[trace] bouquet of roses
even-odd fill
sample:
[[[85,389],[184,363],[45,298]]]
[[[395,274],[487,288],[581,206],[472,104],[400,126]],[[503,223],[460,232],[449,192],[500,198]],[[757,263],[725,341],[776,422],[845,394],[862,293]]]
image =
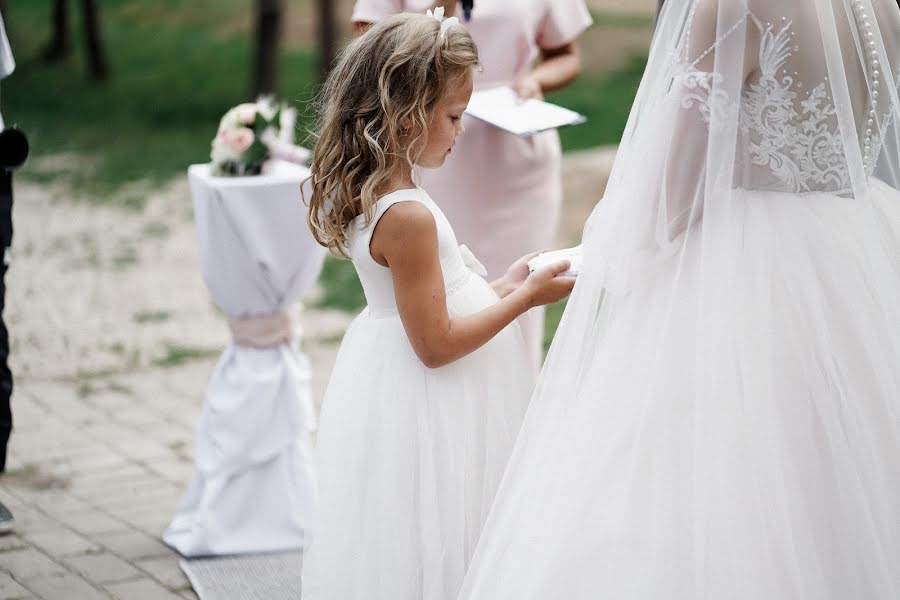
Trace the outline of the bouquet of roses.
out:
[[[294,131],[296,119],[296,111],[285,104],[277,104],[270,98],[260,98],[254,103],[243,103],[229,110],[221,120],[217,134],[212,143],[211,157],[213,174],[223,176],[260,175],[263,164],[272,157],[272,147],[293,147]]]

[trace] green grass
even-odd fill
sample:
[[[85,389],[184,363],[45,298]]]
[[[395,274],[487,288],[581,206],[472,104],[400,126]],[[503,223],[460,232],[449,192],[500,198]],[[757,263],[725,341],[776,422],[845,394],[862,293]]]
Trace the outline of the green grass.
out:
[[[154,360],[153,365],[166,368],[179,366],[192,361],[208,359],[216,357],[221,354],[221,349],[186,346],[172,343],[168,343],[164,346],[166,350],[164,355]]]
[[[323,289],[323,294],[317,303],[317,307],[341,310],[348,312],[356,312],[362,309],[366,304],[365,296],[354,267],[350,261],[328,256],[319,279],[319,283]]]
[[[103,29],[111,66],[111,80],[103,85],[86,80],[77,19],[73,19],[73,56],[68,63],[48,65],[39,58],[49,34],[49,0],[10,3],[7,24],[16,52],[18,70],[2,84],[4,117],[27,131],[32,145],[32,158],[52,157],[40,163],[42,169],[24,168],[23,176],[42,182],[62,179],[99,202],[114,196],[121,203],[141,207],[142,196],[125,198],[119,192],[125,184],[143,179],[158,183],[183,172],[189,164],[208,160],[209,146],[220,116],[232,105],[248,99],[251,54],[250,35],[242,29],[227,35],[220,33],[252,7],[240,2],[161,0],[152,4],[112,0],[102,3]],[[645,61],[637,56],[621,69],[607,75],[587,74],[550,99],[587,115],[589,123],[561,131],[564,151],[615,143],[619,140]],[[312,116],[308,102],[316,93],[316,56],[312,51],[285,51],[281,66],[281,87],[289,100],[301,109],[303,130],[310,125]],[[598,27],[647,26],[644,15],[595,14]],[[53,157],[62,154],[76,156],[75,163],[54,165]]]
[[[627,63],[617,70],[601,76],[584,75],[569,87],[549,95],[548,100],[559,104],[585,115],[588,119],[587,124],[560,129],[560,134],[564,151],[579,150],[604,145],[617,144],[621,139],[646,63],[646,56],[632,56]]]
[[[653,28],[655,19],[653,15],[641,12],[629,12],[596,10],[590,10],[594,21],[593,27],[604,29],[612,28],[631,29],[642,29]]]
[[[568,301],[563,299],[561,302],[547,306],[545,318],[543,348],[545,353],[548,351],[558,328]]]
[[[81,40],[75,36],[71,61],[49,66],[39,56],[48,36],[49,1],[11,2],[7,22],[19,67],[2,85],[3,112],[7,122],[19,125],[29,135],[33,159],[67,153],[81,158],[86,168],[61,167],[57,172],[51,163],[45,171],[31,174],[38,179],[61,178],[100,201],[127,183],[145,178],[158,183],[186,170],[187,165],[208,160],[210,143],[220,118],[227,108],[249,98],[251,49],[248,35],[221,37],[211,28],[192,23],[153,21],[152,12],[129,10],[123,0],[102,3],[104,31],[112,75],[106,84],[88,82],[82,62]],[[285,53],[281,65],[282,90],[290,90],[286,99],[299,105],[315,93],[316,61],[312,52],[298,51]],[[167,0],[160,10],[189,4]],[[250,11],[250,5],[233,9]],[[73,34],[79,29],[75,18]],[[22,174],[29,177],[27,165]]]
[[[140,324],[164,322],[170,320],[172,315],[169,311],[161,310],[159,311],[141,311],[136,313],[132,316],[132,320],[136,323]]]

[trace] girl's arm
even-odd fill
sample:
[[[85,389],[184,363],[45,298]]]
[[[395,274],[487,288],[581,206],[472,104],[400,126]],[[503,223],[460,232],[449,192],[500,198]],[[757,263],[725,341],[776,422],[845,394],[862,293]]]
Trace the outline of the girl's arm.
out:
[[[522,77],[514,84],[514,88],[522,98],[542,98],[546,93],[562,89],[576,79],[581,70],[581,62],[580,51],[575,43],[571,43],[559,48],[542,50],[542,60],[530,73]]]
[[[445,366],[481,347],[523,313],[532,307],[557,301],[568,295],[574,285],[575,278],[555,277],[570,266],[563,262],[535,273],[521,286],[487,309],[469,316],[451,319],[448,314],[443,276],[438,253],[437,228],[431,212],[418,202],[405,202],[392,205],[377,224],[370,247],[370,253],[376,261],[391,269],[399,314],[412,347],[422,362],[429,368]]]

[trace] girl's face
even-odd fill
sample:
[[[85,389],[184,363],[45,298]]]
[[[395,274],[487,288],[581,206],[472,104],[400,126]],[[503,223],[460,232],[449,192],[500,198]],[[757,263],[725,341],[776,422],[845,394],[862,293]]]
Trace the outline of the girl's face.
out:
[[[438,102],[433,110],[428,128],[428,141],[417,161],[418,165],[425,168],[436,169],[443,165],[447,157],[451,153],[457,137],[464,132],[462,118],[473,92],[473,75],[470,70],[460,82],[452,86]]]

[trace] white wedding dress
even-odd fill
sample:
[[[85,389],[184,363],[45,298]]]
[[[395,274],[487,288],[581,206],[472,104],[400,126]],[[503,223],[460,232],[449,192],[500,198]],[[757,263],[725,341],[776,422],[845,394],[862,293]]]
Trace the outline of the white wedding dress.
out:
[[[459,598],[466,600],[897,600],[900,596],[900,106],[900,10],[894,0],[667,0],[645,74],[607,192],[585,230],[583,268]]]

